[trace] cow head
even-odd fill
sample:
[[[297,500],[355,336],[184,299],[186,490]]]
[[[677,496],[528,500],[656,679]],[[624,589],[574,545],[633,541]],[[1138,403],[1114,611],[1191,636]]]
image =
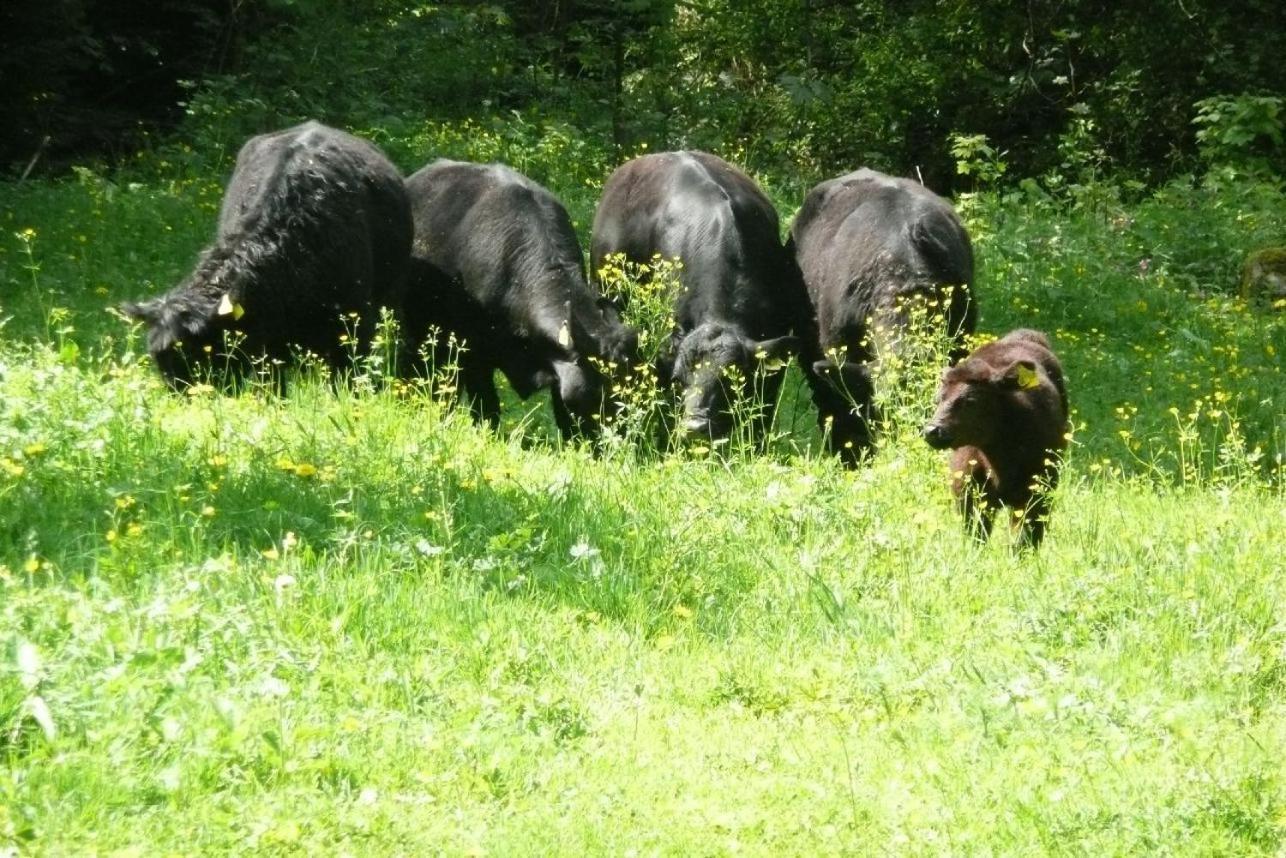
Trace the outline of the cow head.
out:
[[[843,396],[860,404],[869,400],[873,390],[870,365],[864,362],[844,359],[837,354],[833,357],[828,357],[814,362],[811,367],[813,374],[835,388]]]
[[[573,419],[583,427],[591,427],[600,418],[613,412],[616,406],[608,394],[612,383],[626,377],[640,361],[637,331],[622,321],[618,304],[601,296],[588,308],[577,312],[573,302],[568,301],[564,308],[566,315],[558,334],[554,357],[551,362],[559,397]]]
[[[225,340],[242,311],[240,305],[229,295],[225,294],[212,301],[204,300],[204,296],[194,291],[180,291],[142,302],[132,302],[122,305],[121,310],[124,314],[147,325],[147,345],[149,353],[166,381],[176,389],[186,388],[199,378],[207,376],[216,359],[221,357],[220,368],[232,368],[226,353]]]
[[[975,359],[966,361],[944,372],[938,392],[935,414],[923,430],[923,438],[935,449],[973,446],[985,449],[992,444],[1008,410],[1007,400],[1028,395],[1031,391],[1049,383],[1038,363],[1027,359],[1015,360],[999,369]]]
[[[714,439],[726,437],[732,431],[734,403],[753,394],[757,378],[763,374],[779,370],[801,346],[797,337],[785,336],[762,340],[752,339],[735,326],[710,321],[675,339],[672,363],[664,361],[662,374],[682,389],[683,411],[680,424],[684,432]]]
[[[597,306],[602,322],[601,331],[598,336],[598,350],[601,358],[610,364],[615,364],[622,368],[632,367],[639,362],[639,337],[637,331],[623,322],[621,316],[623,308],[617,300],[601,297],[597,301]]]
[[[552,364],[557,401],[561,402],[576,429],[581,432],[593,434],[602,414],[605,403],[605,387],[602,375],[584,362],[556,360]]]

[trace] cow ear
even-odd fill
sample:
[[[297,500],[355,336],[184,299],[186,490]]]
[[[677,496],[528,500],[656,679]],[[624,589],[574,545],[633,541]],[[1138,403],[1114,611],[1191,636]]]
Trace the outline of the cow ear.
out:
[[[658,380],[662,386],[667,386],[673,383],[675,367],[675,352],[671,349],[665,349],[658,356],[656,362],[656,370]]]
[[[1039,387],[1041,382],[1040,374],[1038,365],[1033,361],[1025,359],[1021,359],[1013,362],[1000,373],[997,379],[1003,386],[1024,390],[1030,390]]]
[[[628,305],[628,300],[626,295],[622,293],[612,296],[602,296],[598,298],[597,304],[601,312],[609,313],[614,312],[618,317],[624,313]]]
[[[782,369],[793,355],[799,352],[802,345],[801,340],[794,336],[784,336],[752,343],[752,352],[764,370],[771,371]]]
[[[675,330],[670,335],[662,346],[656,359],[656,365],[658,380],[663,386],[668,386],[674,382],[679,353],[683,338],[679,331]]]
[[[145,302],[127,302],[120,305],[119,310],[126,316],[137,321],[150,325],[156,324],[162,316],[163,304],[159,299],[153,299]]]
[[[860,362],[846,361],[838,364],[828,357],[815,362],[812,366],[814,373],[838,389],[851,396],[868,396],[871,390],[870,367]]]

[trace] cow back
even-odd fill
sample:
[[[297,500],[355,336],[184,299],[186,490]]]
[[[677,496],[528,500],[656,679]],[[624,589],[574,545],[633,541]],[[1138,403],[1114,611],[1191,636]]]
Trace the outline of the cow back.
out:
[[[437,160],[406,179],[415,225],[412,254],[417,265],[435,273],[435,299],[448,298],[444,307],[455,317],[446,324],[474,341],[474,348],[492,348],[497,358],[530,353],[545,359],[573,360],[612,352],[615,341],[625,336],[618,319],[604,313],[584,276],[582,252],[567,210],[549,191],[506,166]],[[432,308],[412,308],[419,317],[432,318]],[[422,296],[411,295],[407,304],[423,305]],[[505,372],[512,376],[522,369],[516,365]]]
[[[645,155],[624,164],[609,177],[595,216],[591,249],[592,268],[597,271],[608,254],[622,253],[633,262],[646,263],[655,255],[682,260],[682,292],[676,299],[675,316],[680,330],[688,330],[706,320],[736,321],[755,337],[777,335],[790,329],[795,312],[786,310],[803,298],[795,292],[791,263],[781,243],[777,213],[768,198],[747,175],[721,159],[708,153],[683,151]]]
[[[819,184],[807,196],[791,228],[791,245],[816,316],[823,345],[851,337],[855,329],[863,329],[867,317],[911,292],[928,291],[943,285],[971,286],[973,278],[973,253],[968,235],[949,203],[917,183],[864,169]],[[972,304],[959,289],[950,310],[953,330],[973,331]]]
[[[373,322],[380,306],[400,307],[409,256],[412,218],[399,172],[374,145],[346,133],[312,122],[249,140],[241,151],[221,209],[218,241],[231,249],[245,243],[251,266],[259,268],[261,287],[242,297],[247,327],[274,317],[276,326],[296,318],[297,327],[333,331],[342,312],[356,312]]]

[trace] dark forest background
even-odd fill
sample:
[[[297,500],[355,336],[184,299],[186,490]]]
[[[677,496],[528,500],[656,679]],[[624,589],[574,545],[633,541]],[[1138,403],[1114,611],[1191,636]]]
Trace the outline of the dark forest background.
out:
[[[0,166],[9,175],[53,173],[84,159],[112,163],[177,131],[195,147],[237,145],[247,135],[309,116],[352,128],[382,128],[395,136],[426,120],[493,116],[540,121],[552,115],[614,149],[701,147],[733,154],[753,166],[821,176],[862,164],[901,173],[919,172],[937,189],[1037,174],[1050,183],[1091,170],[1153,184],[1219,157],[1234,156],[1246,165],[1283,173],[1282,93],[1286,91],[1286,6],[1281,0],[1117,2],[1113,0],[574,0],[422,3],[411,0],[168,0],[148,3],[117,0],[21,0],[0,10]]]

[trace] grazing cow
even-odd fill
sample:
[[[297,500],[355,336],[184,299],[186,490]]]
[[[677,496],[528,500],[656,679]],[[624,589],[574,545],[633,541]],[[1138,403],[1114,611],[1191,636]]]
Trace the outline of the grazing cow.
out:
[[[674,309],[675,328],[657,369],[661,382],[682,388],[683,415],[680,424],[683,431],[717,440],[731,433],[733,402],[758,392],[764,398],[756,430],[770,424],[785,362],[799,349],[799,340],[790,334],[808,307],[797,273],[781,243],[778,216],[770,201],[749,177],[721,159],[707,153],[682,151],[641,156],[619,167],[607,180],[594,220],[591,249],[592,271],[598,271],[609,254],[622,253],[632,263],[646,263],[656,256],[681,259],[681,290]]]
[[[792,226],[790,245],[806,285],[816,325],[801,361],[819,410],[819,422],[829,433],[831,446],[851,467],[869,447],[873,407],[872,368],[881,353],[897,350],[916,309],[957,339],[952,361],[962,356],[960,341],[976,327],[976,307],[969,292],[973,277],[973,259],[970,238],[949,203],[915,182],[862,169],[812,188]]]
[[[1068,400],[1062,369],[1043,332],[1021,329],[975,350],[963,361],[945,372],[938,392],[936,413],[924,429],[924,438],[934,449],[955,448],[949,460],[953,476],[952,487],[967,527],[982,541],[989,535],[996,506],[1010,507],[1024,544],[1038,547],[1046,529],[1049,507],[1043,489],[1057,484],[1060,452],[1066,447],[1069,424]]]
[[[229,385],[245,375],[255,360],[291,361],[295,346],[313,352],[334,368],[351,358],[352,348],[341,341],[346,333],[356,333],[359,344],[369,344],[382,307],[399,308],[411,245],[411,216],[400,172],[371,143],[312,121],[281,131],[253,137],[241,149],[224,198],[214,244],[204,251],[193,273],[172,291],[148,301],[123,305],[123,312],[148,324],[148,350],[164,377],[177,389],[211,376],[210,370],[228,370],[215,380]]]
[[[411,282],[406,301],[407,328],[412,340],[441,355],[441,342],[433,340],[433,327],[465,342],[459,359],[460,382],[476,417],[498,426],[500,407],[493,373],[499,368],[519,396],[526,399],[540,388],[550,387],[555,418],[563,437],[596,433],[596,422],[608,403],[603,366],[618,366],[624,373],[637,359],[637,334],[622,322],[614,305],[594,292],[586,282],[582,252],[567,211],[549,191],[504,165],[436,160],[405,180],[415,226]]]

